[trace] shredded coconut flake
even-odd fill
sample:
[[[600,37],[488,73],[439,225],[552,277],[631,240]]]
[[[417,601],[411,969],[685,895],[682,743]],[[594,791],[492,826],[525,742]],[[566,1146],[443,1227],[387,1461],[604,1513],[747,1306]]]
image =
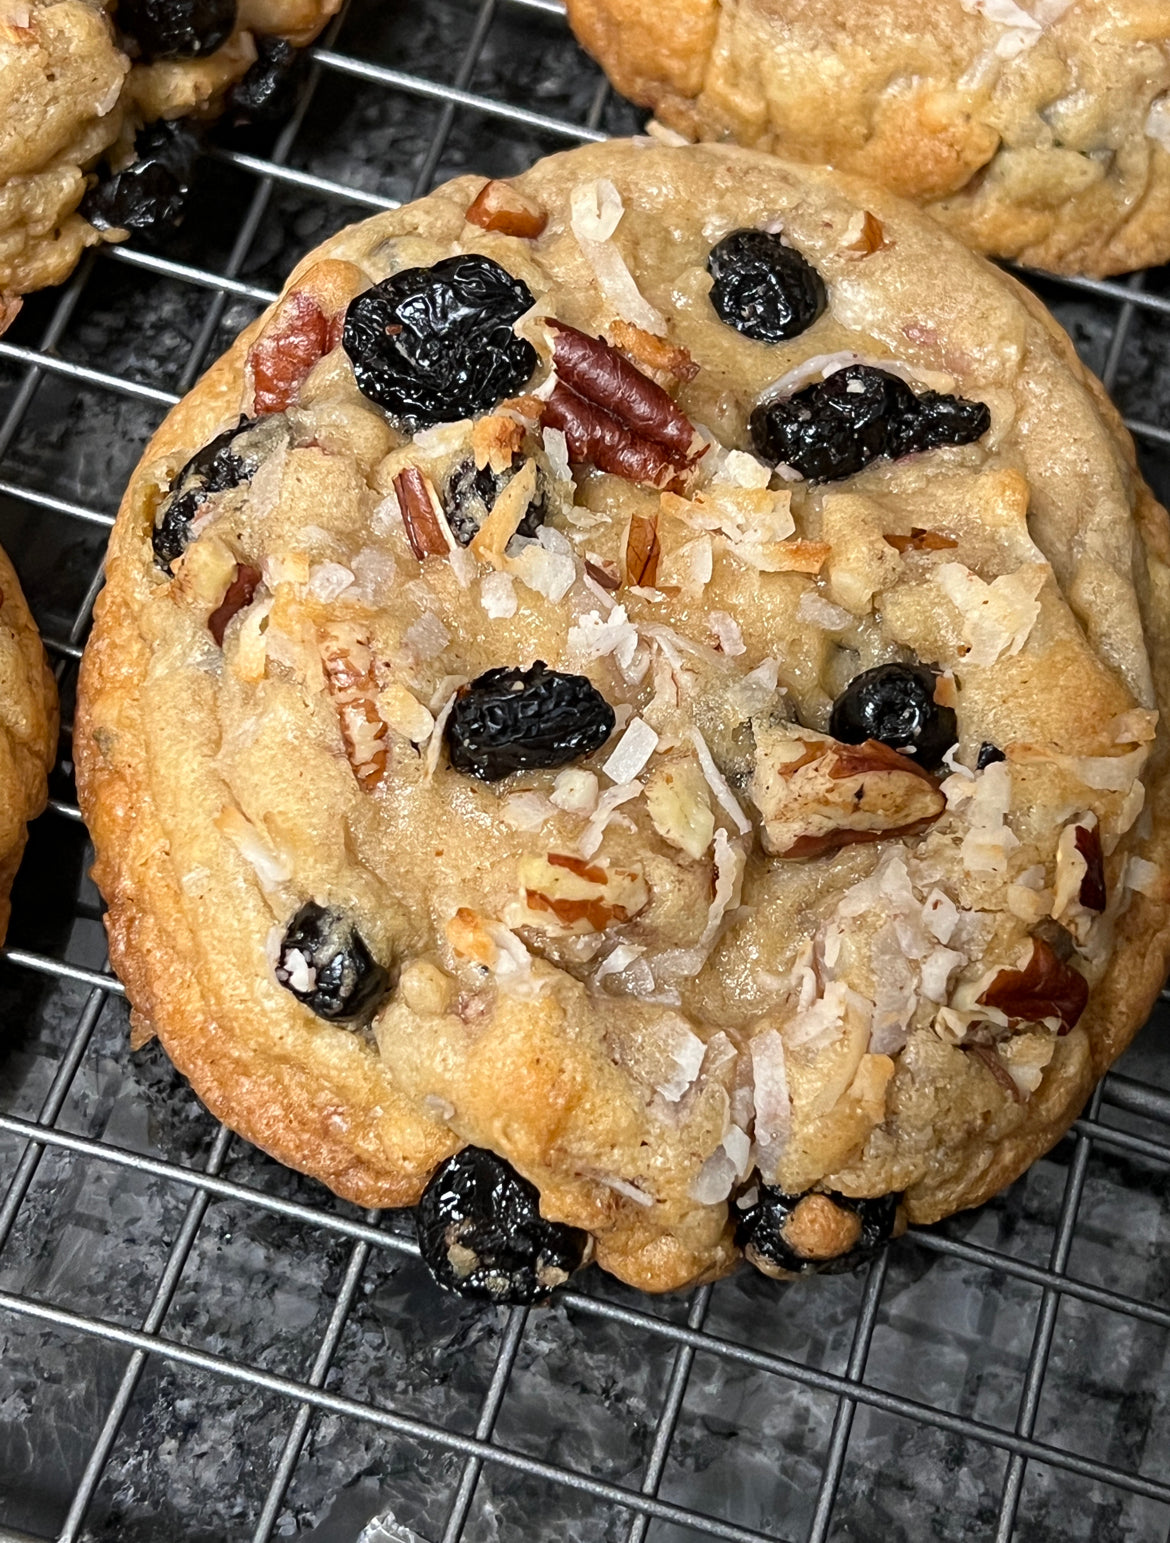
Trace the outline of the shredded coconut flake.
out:
[[[528,587],[554,602],[560,601],[573,585],[577,572],[576,561],[570,552],[551,549],[545,537],[561,534],[542,527],[539,540],[526,542],[520,553],[510,560],[511,571]]]
[[[729,613],[716,611],[708,614],[708,623],[718,643],[721,652],[728,657],[738,657],[746,651],[739,625]]]
[[[276,852],[270,843],[237,807],[226,805],[215,820],[216,828],[232,842],[240,854],[252,867],[262,887],[268,891],[290,878],[292,867],[286,856]]]
[[[600,847],[606,827],[617,809],[623,804],[639,796],[643,789],[642,782],[635,781],[610,787],[601,796],[596,810],[583,831],[578,848],[580,855],[586,858],[592,857]]]
[[[570,195],[571,227],[583,255],[591,267],[605,296],[620,318],[658,336],[664,336],[667,330],[665,318],[641,293],[620,251],[611,239],[622,217],[623,207],[620,195],[612,182],[603,178],[593,182],[577,184]]]
[[[797,619],[826,630],[841,631],[853,625],[856,620],[851,613],[829,602],[813,589],[807,589],[801,596],[797,609]]]
[[[540,829],[553,815],[553,808],[550,800],[540,793],[529,791],[509,795],[500,803],[500,815],[515,830],[534,831]]]
[[[456,699],[458,688],[452,690],[435,718],[435,723],[427,749],[424,772],[424,781],[430,782],[433,778],[442,750],[445,728]]]
[[[658,734],[642,719],[636,716],[629,724],[620,740],[602,766],[602,770],[614,783],[627,784],[639,775],[658,745]]]
[[[1144,126],[1145,134],[1154,140],[1166,151],[1170,153],[1170,95],[1164,95],[1155,99],[1151,104]]]
[[[582,662],[589,662],[612,654],[623,672],[632,665],[639,641],[638,629],[629,620],[625,606],[616,605],[604,619],[599,611],[588,612],[569,629],[567,643],[569,652]]]
[[[568,768],[557,776],[549,802],[566,813],[589,815],[597,808],[599,785],[597,777],[593,772],[578,768]]]
[[[1022,649],[1040,613],[1038,596],[1050,571],[1045,563],[1029,564],[1013,573],[999,576],[989,584],[960,563],[945,563],[935,569],[934,578],[962,617],[962,634],[969,647],[965,663],[983,666],[993,665],[1004,652],[1015,655]]]
[[[542,431],[542,441],[552,474],[557,481],[569,482],[572,476],[568,454],[566,436],[562,430],[546,426]]]
[[[792,1112],[783,1041],[777,1029],[767,1029],[755,1036],[750,1045],[755,1115],[754,1134],[759,1166],[765,1178],[773,1176],[790,1138],[792,1127]]]
[[[695,749],[704,775],[713,794],[741,834],[747,834],[751,829],[751,823],[733,794],[726,780],[717,767],[703,737],[696,727],[689,730],[689,738]]]
[[[1131,855],[1127,858],[1124,876],[1124,884],[1126,888],[1158,899],[1162,898],[1165,888],[1159,868],[1154,864],[1136,855]]]
[[[606,976],[623,972],[646,952],[645,946],[631,943],[624,943],[616,946],[597,967],[593,977],[595,984],[601,982]]]

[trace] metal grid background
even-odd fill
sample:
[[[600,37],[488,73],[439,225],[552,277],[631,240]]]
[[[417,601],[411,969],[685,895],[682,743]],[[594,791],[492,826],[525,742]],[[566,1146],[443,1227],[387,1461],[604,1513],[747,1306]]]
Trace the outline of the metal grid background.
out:
[[[545,152],[639,126],[572,42],[556,0],[355,0],[317,48],[295,117],[276,134],[220,130],[200,171],[186,227],[162,248],[103,248],[61,290],[34,297],[0,347],[0,535],[19,568],[61,680],[65,723],[50,812],[34,827],[0,979],[0,1539],[392,1540],[395,1521],[430,1543],[570,1539],[577,1543],[967,1539],[1164,1543],[1170,1531],[1170,1063],[1161,1010],[1060,1147],[989,1207],[908,1239],[861,1275],[780,1288],[748,1272],[685,1298],[646,1300],[591,1271],[550,1310],[481,1313],[430,1288],[404,1218],[359,1212],[233,1138],[203,1111],[154,1045],[130,1055],[121,988],[109,973],[68,760],[71,695],[117,496],[154,424],[276,289],[295,259],[340,225],[467,170],[506,175]],[[1033,281],[1118,398],[1162,498],[1170,491],[1170,289],[1165,271],[1114,283]]]

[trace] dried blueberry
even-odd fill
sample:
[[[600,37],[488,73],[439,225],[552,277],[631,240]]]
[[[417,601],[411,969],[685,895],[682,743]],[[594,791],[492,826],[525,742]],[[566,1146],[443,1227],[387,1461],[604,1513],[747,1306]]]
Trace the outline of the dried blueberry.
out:
[[[869,739],[878,740],[896,750],[913,753],[917,764],[927,771],[935,770],[958,737],[955,711],[935,702],[936,676],[925,666],[890,663],[867,670],[856,676],[835,701],[830,720],[830,734],[844,743],[859,744]]]
[[[1003,751],[992,743],[986,741],[981,744],[976,763],[976,770],[981,771],[991,764],[1006,761],[1006,756]]]
[[[422,1257],[436,1282],[445,1289],[470,1298],[484,1299],[502,1305],[527,1305],[547,1297],[556,1286],[563,1284],[582,1263],[589,1235],[577,1229],[545,1220],[540,1214],[538,1190],[497,1155],[483,1148],[465,1147],[437,1170],[424,1192],[416,1213],[416,1232]]]
[[[916,393],[900,378],[868,365],[855,363],[788,397],[755,407],[748,422],[753,446],[764,459],[789,466],[810,482],[834,481],[853,475],[877,459],[893,459],[945,445],[962,445],[979,439],[990,428],[990,413],[983,403],[929,391]]]
[[[722,321],[749,338],[773,344],[794,337],[812,325],[827,308],[827,292],[819,273],[799,252],[784,243],[779,235],[756,229],[738,229],[722,239],[709,254],[707,267],[714,281],[710,294],[711,303]]]
[[[541,660],[525,672],[515,668],[494,668],[460,689],[445,730],[451,764],[457,770],[491,783],[518,771],[563,766],[600,748],[614,728],[615,716],[612,707],[585,676],[548,670]]]
[[[452,532],[459,544],[465,547],[471,542],[502,491],[514,474],[512,470],[496,473],[488,466],[477,469],[474,460],[467,458],[454,467],[444,487],[442,501]],[[545,518],[546,511],[542,492],[538,491],[517,527],[516,535],[533,538]]]
[[[335,1023],[357,1019],[367,1014],[384,994],[390,981],[386,970],[375,962],[359,932],[343,913],[310,900],[301,907],[286,928],[275,969],[276,980],[321,1018]]]
[[[198,133],[182,120],[159,122],[140,131],[135,140],[135,160],[122,170],[107,176],[86,192],[79,211],[97,230],[122,229],[155,236],[180,223],[184,211],[192,170],[202,147]]]
[[[761,1183],[756,1202],[739,1213],[735,1239],[748,1261],[763,1273],[778,1279],[821,1273],[834,1274],[852,1270],[878,1253],[895,1233],[901,1196],[896,1194],[875,1198],[854,1198],[830,1191],[790,1195]]]
[[[118,28],[137,43],[139,55],[146,62],[162,59],[199,57],[215,51],[231,36],[236,24],[237,0],[118,0],[116,18]]]
[[[261,36],[256,38],[257,58],[242,79],[233,86],[228,96],[228,105],[238,119],[253,123],[270,123],[287,117],[294,105],[298,80],[307,63],[307,56],[293,47],[286,39],[274,36]]]
[[[342,343],[352,363],[358,388],[408,430],[464,418],[488,409],[526,384],[537,365],[537,354],[531,344],[515,335],[512,324],[535,303],[527,286],[489,258],[472,254],[447,258],[428,268],[411,268],[393,275],[351,301],[346,314]]]
[[[201,506],[210,495],[235,487],[250,479],[259,463],[240,448],[238,441],[257,421],[241,417],[237,425],[223,432],[196,453],[171,481],[169,495],[159,507],[152,530],[152,544],[157,565],[168,573],[172,563],[182,555],[190,541],[192,524]]]

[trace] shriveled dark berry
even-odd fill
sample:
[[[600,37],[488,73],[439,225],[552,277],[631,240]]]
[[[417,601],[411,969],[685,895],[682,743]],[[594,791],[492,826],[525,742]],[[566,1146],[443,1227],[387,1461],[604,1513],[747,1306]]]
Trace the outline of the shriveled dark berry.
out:
[[[465,1297],[486,1300],[501,1305],[528,1305],[546,1297],[582,1264],[588,1240],[586,1232],[544,1219],[540,1214],[538,1190],[504,1160],[485,1148],[465,1147],[435,1172],[424,1192],[414,1217],[421,1256],[439,1286]]]
[[[275,969],[276,980],[319,1017],[335,1023],[359,1019],[371,1011],[388,988],[389,972],[375,961],[359,932],[343,913],[310,900],[301,907],[286,928]]]
[[[615,711],[586,676],[548,670],[541,660],[526,671],[505,667],[489,670],[459,690],[445,729],[451,765],[457,770],[491,783],[518,771],[564,766],[599,749],[615,725]]]
[[[228,106],[237,119],[253,123],[271,123],[287,117],[295,102],[298,80],[307,64],[307,55],[296,49],[284,38],[273,36],[258,36],[256,40],[257,58],[242,79],[234,85],[228,95]]]
[[[533,345],[515,335],[512,324],[535,303],[527,286],[489,258],[473,254],[445,258],[431,267],[402,270],[355,298],[347,308],[342,341],[353,367],[358,388],[407,430],[458,420],[487,410],[525,385],[538,365]]]
[[[450,474],[443,490],[442,501],[452,532],[459,544],[465,547],[471,542],[499,496],[514,474],[511,469],[495,474],[488,465],[478,469],[473,459],[468,458],[457,463]],[[529,505],[517,528],[516,535],[534,538],[545,517],[546,511],[542,489],[538,489],[537,495]]]
[[[763,459],[793,468],[803,479],[814,482],[839,480],[854,475],[879,458],[892,459],[946,445],[961,445],[977,441],[990,427],[990,412],[984,403],[931,391],[917,393],[898,377],[866,364],[853,364],[784,399],[759,404],[750,415],[749,428],[753,446]]]
[[[215,51],[231,36],[236,24],[237,0],[117,0],[116,19],[118,27],[136,43],[140,57],[147,62],[161,59],[199,57]]]
[[[756,1202],[739,1213],[735,1239],[748,1261],[763,1273],[779,1280],[819,1273],[835,1274],[853,1270],[879,1252],[895,1233],[901,1196],[897,1193],[873,1199],[848,1197],[834,1191],[790,1195],[761,1183]]]
[[[795,337],[814,323],[827,307],[827,292],[819,273],[799,252],[784,243],[779,235],[756,229],[740,229],[723,238],[710,252],[707,267],[714,280],[709,299],[722,321],[747,337],[772,344]]]
[[[978,753],[976,765],[976,770],[981,771],[991,764],[1006,761],[1005,752],[990,742],[983,742]]]
[[[192,524],[202,505],[210,495],[238,486],[252,477],[258,464],[258,458],[249,455],[239,444],[240,438],[256,425],[256,421],[241,417],[237,426],[224,431],[196,453],[172,480],[169,494],[157,511],[152,532],[152,544],[157,565],[167,572],[190,543]]]
[[[834,703],[830,720],[830,734],[844,743],[859,744],[873,738],[897,750],[914,754],[915,763],[927,771],[935,770],[958,737],[955,711],[935,702],[936,675],[923,665],[891,663],[869,669],[854,677]]]
[[[181,223],[193,168],[202,147],[198,133],[183,120],[158,122],[140,131],[135,140],[135,161],[120,171],[107,175],[85,193],[79,212],[97,229],[124,229],[148,235],[158,235]]]

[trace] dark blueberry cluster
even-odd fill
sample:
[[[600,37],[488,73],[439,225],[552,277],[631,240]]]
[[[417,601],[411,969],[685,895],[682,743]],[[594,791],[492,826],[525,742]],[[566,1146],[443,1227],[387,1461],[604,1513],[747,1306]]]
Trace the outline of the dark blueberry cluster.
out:
[[[116,15],[117,26],[137,44],[138,55],[147,63],[161,59],[198,57],[214,52],[231,36],[236,24],[237,0],[118,0]]]
[[[600,748],[616,724],[614,710],[586,676],[549,670],[541,660],[526,671],[507,667],[489,670],[462,688],[454,703],[445,731],[451,765],[457,770],[491,783],[518,771],[563,766]]]
[[[803,1251],[807,1230],[800,1226],[799,1208],[813,1197],[812,1192],[795,1196],[761,1184],[756,1202],[739,1213],[735,1239],[748,1261],[763,1273],[782,1279],[819,1273],[834,1274],[850,1271],[869,1260],[889,1242],[896,1226],[900,1197],[898,1193],[876,1198],[853,1198],[832,1191],[815,1197],[818,1203],[831,1205],[844,1235],[853,1238],[846,1250],[828,1257]]]
[[[503,1305],[527,1305],[543,1299],[582,1265],[588,1239],[586,1232],[546,1220],[540,1215],[538,1190],[501,1158],[485,1148],[466,1147],[438,1168],[423,1194],[416,1213],[416,1231],[422,1257],[437,1283],[446,1290]]]
[[[710,251],[707,267],[714,281],[709,298],[720,319],[746,337],[769,343],[781,342],[802,333],[818,319],[827,306],[826,288],[818,272],[799,252],[784,243],[779,235],[756,229],[739,229],[725,237]]]
[[[430,267],[406,269],[384,280],[349,303],[344,325],[343,346],[351,361],[359,389],[408,430],[469,417],[487,410],[525,385],[538,365],[535,348],[513,332],[513,324],[535,303],[527,286],[489,258],[473,254],[447,258]]]
[[[489,466],[477,468],[473,459],[467,458],[456,464],[449,476],[443,491],[444,510],[453,534],[460,545],[466,547],[475,536],[500,494],[511,480],[514,471],[493,472]],[[517,527],[516,535],[533,538],[544,521],[546,510],[542,494],[539,490]]]
[[[85,193],[79,211],[97,229],[124,229],[148,235],[160,234],[180,223],[188,194],[192,171],[201,149],[200,136],[186,121],[161,121],[140,130],[135,141],[135,160],[122,170],[105,176]]]
[[[243,77],[230,90],[227,103],[235,117],[253,123],[271,123],[287,117],[294,105],[298,81],[307,64],[307,55],[296,49],[284,38],[273,36],[258,36],[256,40],[257,58]]]
[[[239,446],[240,437],[255,426],[255,421],[241,417],[236,426],[223,432],[196,453],[172,480],[168,497],[161,504],[152,529],[152,544],[157,565],[167,572],[185,550],[191,539],[192,524],[204,502],[213,494],[228,490],[250,480],[258,463]]]
[[[749,428],[754,449],[767,461],[789,466],[808,482],[835,481],[854,475],[878,459],[892,459],[946,445],[961,445],[976,441],[990,428],[990,414],[986,404],[932,391],[917,393],[898,377],[866,364],[853,364],[787,398],[759,404],[750,415]]]
[[[935,770],[958,737],[956,713],[935,701],[936,675],[923,665],[892,663],[869,669],[856,676],[834,702],[830,722],[830,734],[844,743],[859,744],[869,739],[877,740],[896,750],[913,753],[916,764],[929,772]]]
[[[341,912],[311,900],[305,903],[290,921],[283,937],[275,970],[276,980],[321,1018],[335,1023],[360,1019],[370,1013],[389,986],[388,972],[374,960],[367,946],[352,922]],[[299,973],[300,962],[290,957],[296,950],[311,974],[308,987],[293,984]]]

